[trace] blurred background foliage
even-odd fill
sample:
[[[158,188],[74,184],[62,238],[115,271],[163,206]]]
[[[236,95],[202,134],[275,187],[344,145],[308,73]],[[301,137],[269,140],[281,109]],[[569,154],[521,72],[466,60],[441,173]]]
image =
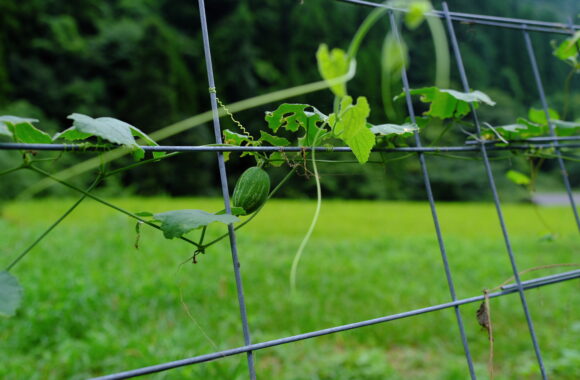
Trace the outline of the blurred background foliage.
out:
[[[0,2],[0,113],[39,118],[43,129],[53,132],[69,127],[68,114],[78,112],[94,116],[112,116],[128,122],[150,133],[167,125],[210,109],[197,6],[189,0],[88,0],[84,2],[23,0],[18,2]],[[206,3],[218,95],[226,103],[318,80],[315,52],[320,43],[345,49],[358,26],[371,9],[329,0],[211,0]],[[495,125],[513,123],[518,116],[526,116],[529,106],[540,106],[521,32],[466,24],[455,24],[472,87],[487,93],[499,104],[493,108],[480,107],[481,119]],[[425,197],[417,159],[413,156],[403,160],[389,161],[386,165],[369,164],[321,165],[323,190],[327,197],[421,199]],[[188,195],[218,195],[219,191],[215,156],[211,154],[189,154],[125,173],[122,177],[107,184],[110,193]],[[428,162],[437,199],[449,200],[474,200],[489,197],[481,163],[438,156]],[[451,10],[501,16],[565,22],[578,11],[576,0],[512,0],[462,1],[448,1]],[[349,85],[350,94],[368,96],[371,106],[371,121],[375,123],[398,122],[385,116],[381,99],[380,68],[381,47],[389,26],[386,18],[370,32],[359,51],[357,76]],[[537,57],[551,107],[561,110],[564,102],[564,84],[569,68],[552,55],[551,40],[561,41],[564,36],[533,33]],[[413,87],[433,85],[435,72],[433,44],[428,28],[424,25],[416,30],[403,32],[410,51],[409,76]],[[167,145],[196,145],[213,143],[212,124],[206,124],[163,141]],[[525,159],[516,158],[494,162],[501,188],[510,189],[508,197],[522,198],[526,193],[504,180],[503,173],[510,168],[527,171]],[[264,111],[276,108],[278,104],[271,104],[235,115],[254,133],[265,127]],[[26,173],[7,179],[0,197],[12,197],[36,179]],[[331,109],[332,97],[328,90],[287,100],[314,104],[325,113]],[[313,193],[314,182],[298,178],[280,194],[287,196],[303,197]],[[580,118],[577,74],[571,84],[569,121]],[[551,189],[559,187],[554,165],[547,161],[540,186]],[[462,144],[468,136],[459,128],[455,128],[438,144]],[[232,178],[252,163],[248,158],[230,160]],[[52,168],[66,167],[89,156],[66,154]],[[18,161],[17,153],[1,151],[0,158],[2,168]],[[570,163],[574,186],[580,186],[580,166]],[[430,143],[441,131],[423,130],[424,142]],[[460,88],[452,60],[450,88]],[[236,129],[229,120],[222,118],[223,128]],[[286,169],[276,169],[271,171],[275,181]],[[371,160],[380,161],[395,157],[374,155]],[[352,159],[343,155],[331,155],[325,158]],[[60,191],[54,187],[44,194]]]

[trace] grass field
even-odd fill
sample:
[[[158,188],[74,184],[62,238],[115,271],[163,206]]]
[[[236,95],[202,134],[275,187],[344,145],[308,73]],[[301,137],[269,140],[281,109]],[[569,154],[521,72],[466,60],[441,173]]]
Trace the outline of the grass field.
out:
[[[196,264],[179,265],[192,255],[193,249],[179,240],[165,240],[159,232],[143,226],[138,250],[134,248],[135,230],[132,220],[88,200],[12,270],[25,287],[24,304],[14,319],[0,319],[0,379],[80,379],[239,346],[243,344],[228,241],[213,246]],[[450,300],[428,204],[355,201],[324,201],[320,221],[299,265],[297,293],[289,293],[290,264],[315,208],[313,201],[272,201],[257,218],[237,235],[252,338],[258,342],[414,309]],[[441,311],[256,352],[259,379],[373,380],[378,379],[467,379],[467,369],[452,309]],[[490,204],[439,204],[441,223],[459,298],[479,295],[483,289],[497,286],[512,274],[494,209]],[[526,292],[551,379],[579,379],[580,371],[580,281],[575,280]],[[530,205],[505,205],[506,218],[520,270],[546,264],[580,262],[580,243],[569,208],[541,208],[540,213],[556,236],[553,240],[541,238],[549,232]],[[538,379],[537,365],[517,294],[491,300],[494,327],[496,379]],[[5,204],[0,219],[0,265],[5,266],[75,200],[60,199]],[[241,355],[146,377],[150,379],[247,379],[245,357]],[[220,209],[221,201],[208,199],[127,198],[114,201],[129,210],[157,212],[183,208]],[[487,379],[488,336],[478,325],[474,315],[479,305],[469,304],[461,308],[478,376]],[[526,274],[523,279],[570,270],[561,268]],[[208,231],[212,237],[222,233],[226,227],[215,225]]]

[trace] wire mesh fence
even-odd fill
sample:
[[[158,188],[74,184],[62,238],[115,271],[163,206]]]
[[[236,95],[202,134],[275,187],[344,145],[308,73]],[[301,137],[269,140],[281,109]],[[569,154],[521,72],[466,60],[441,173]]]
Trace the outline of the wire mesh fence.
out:
[[[550,135],[514,141],[505,144],[501,141],[482,140],[482,124],[475,107],[471,103],[471,113],[477,132],[477,139],[460,146],[423,146],[420,135],[415,131],[413,147],[377,148],[373,150],[387,153],[408,152],[416,153],[431,213],[448,289],[450,301],[381,317],[257,343],[252,342],[251,329],[248,320],[235,230],[231,223],[228,227],[233,269],[236,285],[243,341],[243,346],[203,355],[102,376],[96,379],[124,379],[220,359],[235,355],[247,355],[248,377],[253,380],[257,378],[253,352],[267,348],[288,344],[308,339],[449,309],[453,309],[458,334],[462,344],[468,373],[471,379],[476,379],[476,373],[460,306],[483,301],[487,298],[483,295],[466,298],[458,298],[431,184],[426,153],[437,152],[463,152],[480,155],[497,215],[497,220],[502,232],[506,255],[508,256],[515,282],[487,295],[490,299],[511,294],[518,294],[529,332],[530,343],[533,347],[539,373],[543,379],[548,379],[548,374],[526,296],[528,290],[580,278],[580,269],[524,281],[520,277],[520,271],[510,238],[489,157],[489,151],[506,150],[514,151],[535,148],[553,148],[574,219],[580,232],[580,221],[565,163],[562,157],[562,149],[580,148],[580,136],[561,137],[556,135],[538,67],[530,32],[570,34],[580,29],[580,25],[539,21],[451,12],[445,2],[442,9],[429,12],[427,17],[438,17],[444,21],[455,59],[463,91],[470,92],[469,82],[454,26],[454,21],[514,30],[522,32],[522,44],[526,50],[538,92],[538,96],[550,128]],[[216,152],[224,207],[227,213],[231,213],[226,166],[223,153],[255,151],[264,152],[294,152],[315,150],[319,152],[350,152],[351,148],[343,147],[326,148],[280,147],[183,146],[143,146],[144,151],[181,152]],[[59,151],[100,150],[104,148],[57,144],[34,144],[2,143],[0,150],[54,150]],[[216,87],[212,66],[211,52],[204,0],[198,0],[209,89]],[[339,0],[354,6],[379,7],[389,8],[387,14],[393,36],[399,41],[401,32],[395,18],[395,13],[407,10],[362,0]],[[408,115],[412,123],[416,123],[416,116],[410,92],[412,75],[402,68],[402,81]],[[222,134],[218,112],[219,108],[215,91],[209,92],[213,114],[213,126],[216,144],[222,144]]]

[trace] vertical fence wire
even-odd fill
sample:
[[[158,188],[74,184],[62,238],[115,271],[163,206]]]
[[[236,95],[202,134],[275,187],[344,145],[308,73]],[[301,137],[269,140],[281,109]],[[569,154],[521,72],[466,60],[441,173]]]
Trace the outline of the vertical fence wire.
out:
[[[446,248],[440,226],[439,219],[431,186],[428,170],[424,153],[420,152],[418,154],[424,182],[436,234],[450,294],[453,302],[457,300],[455,288],[450,267],[448,260]],[[476,379],[475,371],[459,306],[457,304],[454,309],[464,351],[468,366],[469,373],[472,380]],[[416,125],[416,118],[410,92],[410,87],[405,65],[402,66],[401,75],[409,116],[412,123]],[[396,41],[400,44],[401,38],[393,11],[388,11],[391,29]],[[415,143],[417,147],[422,147],[421,139],[417,130],[414,134]]]
[[[551,137],[556,137],[556,133],[553,121],[551,119],[547,102],[543,85],[539,71],[532,42],[529,34],[524,25],[524,29],[523,34],[528,55],[532,68],[542,106],[549,127]],[[557,160],[565,187],[577,226],[577,227],[580,232],[580,217],[575,202],[567,170],[563,159],[561,155],[560,147],[554,146],[557,158]]]
[[[215,90],[215,83],[212,64],[210,44],[204,0],[198,0],[200,16],[205,59],[208,77],[208,81],[213,118],[213,122],[216,144],[222,144],[221,130],[218,111],[217,98]],[[243,286],[240,269],[235,231],[233,225],[229,223],[228,228],[232,259],[234,272],[244,340],[244,345],[250,345],[251,341],[244,295]],[[217,156],[223,197],[225,209],[227,213],[231,213],[230,201],[225,162],[222,152],[218,152]],[[256,375],[254,365],[253,351],[247,351],[247,360],[250,380],[256,380]]]
[[[500,201],[485,144],[481,139],[481,127],[474,105],[470,103],[471,112],[476,128],[478,137],[480,141],[480,147],[485,169],[487,175],[495,206],[504,239],[505,244],[510,261],[515,280],[532,341],[542,378],[546,380],[547,376],[542,356],[533,323],[520,277],[510,239],[506,226]],[[442,2],[443,8],[448,31],[455,57],[463,88],[466,93],[470,91],[469,85],[457,39],[449,12],[447,2]]]

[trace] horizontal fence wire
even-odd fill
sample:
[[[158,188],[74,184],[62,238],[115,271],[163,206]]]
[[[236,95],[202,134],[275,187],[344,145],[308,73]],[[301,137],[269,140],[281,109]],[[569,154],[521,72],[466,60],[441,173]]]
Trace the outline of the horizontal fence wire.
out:
[[[425,146],[382,148],[373,148],[372,152],[383,152],[387,153],[408,152],[480,152],[482,144],[490,145],[485,149],[503,151],[508,150],[527,150],[531,148],[541,149],[558,148],[580,148],[580,136],[573,140],[565,140],[549,138],[535,142],[528,140],[521,143],[510,144],[500,141],[476,142],[467,142],[465,146],[441,146],[433,147]],[[201,146],[140,146],[144,151],[151,152],[266,152],[309,152],[313,151],[320,152],[352,152],[350,147],[305,147],[295,146],[291,147],[285,146],[223,146],[203,145]],[[98,152],[114,150],[120,148],[108,146],[88,146],[68,144],[36,144],[14,143],[0,143],[0,150],[59,151],[82,152]],[[551,140],[555,143],[544,143]],[[570,143],[566,141],[579,141]],[[126,148],[128,152],[132,148]],[[556,143],[560,141],[565,143]]]
[[[571,23],[563,23],[549,22],[534,20],[502,17],[456,12],[449,12],[450,20],[470,24],[477,24],[502,28],[527,30],[538,32],[564,34],[570,34],[570,31],[580,30],[580,25],[576,25]],[[387,4],[361,0],[337,0],[342,2],[377,8],[384,8],[403,13],[408,12],[409,9],[392,6]],[[428,16],[433,16],[445,19],[445,12],[436,10],[424,13]]]
[[[484,301],[485,297],[481,295],[417,309],[405,312],[329,328],[249,345],[184,359],[122,372],[94,378],[91,380],[114,380],[131,378],[168,370],[189,365],[217,360],[231,356],[282,345],[303,340],[387,322],[419,315],[442,310],[472,303]],[[528,290],[580,278],[580,269],[559,274],[541,277],[531,280],[521,282],[523,289]],[[516,284],[512,286],[504,286],[502,290],[488,294],[489,298],[494,298],[516,293],[520,290]]]

